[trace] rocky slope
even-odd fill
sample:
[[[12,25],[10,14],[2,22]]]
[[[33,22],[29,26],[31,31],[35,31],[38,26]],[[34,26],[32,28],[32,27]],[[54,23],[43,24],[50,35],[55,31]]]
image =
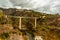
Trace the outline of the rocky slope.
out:
[[[60,38],[60,31],[59,33],[60,29],[60,15],[58,14],[49,14],[37,12],[32,10],[20,9],[14,9],[16,8],[12,9],[13,8],[8,9],[4,9],[0,8],[0,37],[1,35],[3,39],[4,38],[9,38],[10,36],[8,35],[12,35],[16,34],[21,35],[21,32],[25,37],[26,34],[26,32],[33,36],[33,37],[37,35],[43,36],[41,37],[45,40],[59,40]],[[19,20],[18,22],[19,18],[9,17],[5,17],[5,15],[11,16],[15,16],[26,17],[38,17],[37,20],[37,26],[38,27],[34,28],[34,19],[30,19],[29,18],[27,19],[23,19],[22,17],[22,26],[26,28],[26,30],[20,30],[18,26],[19,26]],[[4,30],[3,31],[3,29],[4,29]],[[2,35],[3,35],[4,36],[2,36]],[[7,35],[7,36],[6,37],[6,35]],[[27,38],[25,38],[25,39],[26,39]]]

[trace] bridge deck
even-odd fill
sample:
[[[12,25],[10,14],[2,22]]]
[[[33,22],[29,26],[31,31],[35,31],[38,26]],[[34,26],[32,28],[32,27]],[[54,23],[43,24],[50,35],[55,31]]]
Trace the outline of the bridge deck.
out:
[[[22,18],[26,18],[24,19],[28,18],[36,20],[35,21],[34,25],[35,23],[35,29],[37,25],[37,18],[41,18],[39,17],[24,17],[16,16],[4,15],[7,17],[19,18],[19,27],[21,30],[21,22]]]

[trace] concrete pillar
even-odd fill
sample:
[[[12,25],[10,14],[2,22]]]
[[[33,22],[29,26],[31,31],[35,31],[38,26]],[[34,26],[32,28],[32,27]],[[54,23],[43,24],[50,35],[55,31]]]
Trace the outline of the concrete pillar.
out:
[[[19,19],[19,29],[21,29],[21,16]]]
[[[37,25],[37,18],[35,18],[35,29]]]

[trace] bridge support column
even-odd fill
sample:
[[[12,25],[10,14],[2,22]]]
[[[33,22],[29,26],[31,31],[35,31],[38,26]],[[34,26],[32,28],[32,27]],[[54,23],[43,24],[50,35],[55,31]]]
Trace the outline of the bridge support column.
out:
[[[19,29],[21,29],[21,16],[19,19]]]
[[[35,29],[37,25],[37,18],[35,18]]]

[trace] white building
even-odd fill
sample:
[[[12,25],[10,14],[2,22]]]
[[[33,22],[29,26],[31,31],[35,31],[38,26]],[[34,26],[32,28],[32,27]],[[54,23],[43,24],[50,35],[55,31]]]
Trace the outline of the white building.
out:
[[[44,39],[40,36],[35,36],[35,38],[33,39],[38,40],[42,40]]]

